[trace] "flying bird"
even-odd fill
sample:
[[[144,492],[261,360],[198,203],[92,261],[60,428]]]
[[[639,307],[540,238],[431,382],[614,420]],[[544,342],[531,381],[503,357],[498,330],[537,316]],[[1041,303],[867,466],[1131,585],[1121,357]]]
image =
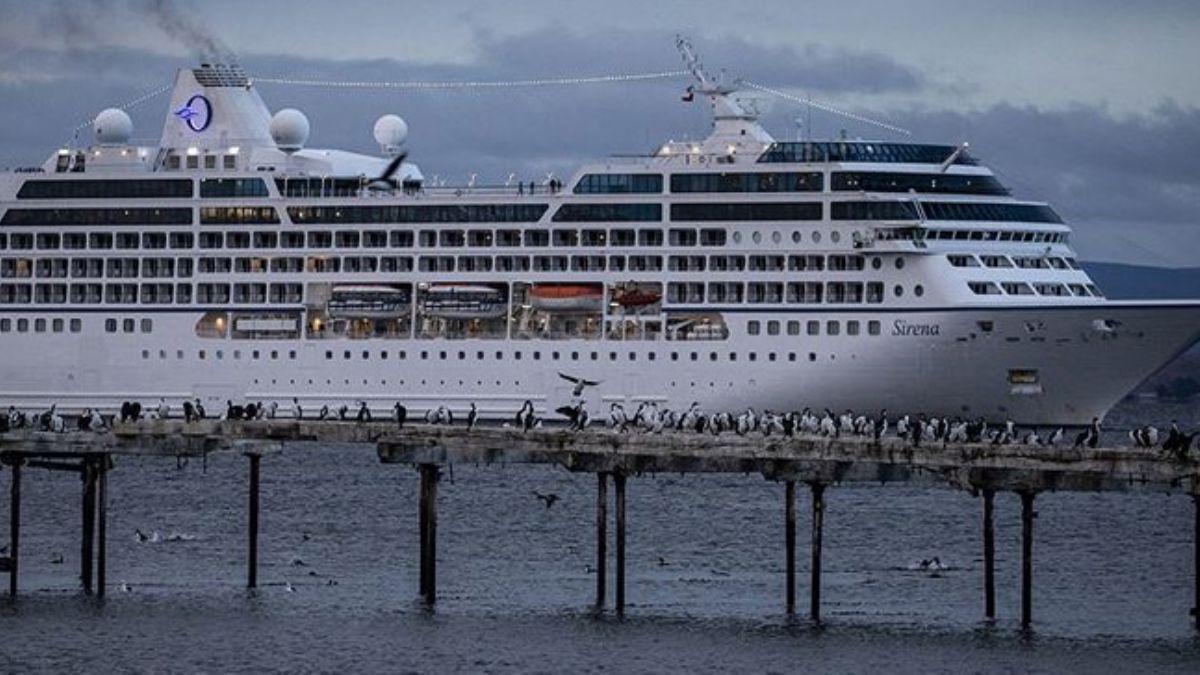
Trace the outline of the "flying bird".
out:
[[[594,381],[572,376],[559,372],[559,377],[575,385],[573,391],[572,395],[576,397],[581,396],[586,387],[599,385],[601,381]]]

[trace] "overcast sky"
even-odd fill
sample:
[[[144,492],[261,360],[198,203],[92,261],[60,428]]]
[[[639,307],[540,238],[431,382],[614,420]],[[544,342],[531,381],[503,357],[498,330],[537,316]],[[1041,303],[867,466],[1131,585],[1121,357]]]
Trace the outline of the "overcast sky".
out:
[[[202,50],[231,51],[253,75],[389,81],[527,78],[675,70],[680,64],[672,39],[677,31],[689,35],[707,67],[910,128],[918,141],[965,142],[1021,196],[1050,201],[1076,229],[1075,243],[1085,259],[1181,266],[1200,265],[1200,2],[910,1],[737,1],[671,0],[356,2],[206,0],[203,4],[151,0],[26,2],[0,0],[0,166],[36,164],[72,136],[71,130],[105,107],[124,103],[171,81],[175,68],[193,65]],[[527,178],[570,174],[579,162],[610,153],[643,152],[668,139],[694,138],[706,130],[705,107],[679,101],[686,80],[660,82],[458,92],[354,91],[259,84],[268,107],[300,107],[313,123],[310,144],[377,152],[369,130],[380,113],[397,112],[410,123],[412,157],[426,173],[460,183],[476,171],[484,181],[502,182],[510,171]],[[763,99],[764,124],[778,139],[795,137],[797,117],[816,136],[896,137],[884,131],[812,110],[780,99]],[[162,95],[132,110],[136,137],[157,135],[167,100]]]

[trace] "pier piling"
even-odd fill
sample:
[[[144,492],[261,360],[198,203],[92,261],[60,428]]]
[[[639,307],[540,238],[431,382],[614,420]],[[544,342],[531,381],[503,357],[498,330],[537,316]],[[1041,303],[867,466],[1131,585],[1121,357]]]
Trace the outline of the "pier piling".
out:
[[[89,458],[82,461],[82,470],[81,474],[83,483],[82,506],[82,521],[80,575],[83,590],[86,595],[91,595],[93,591],[93,564],[96,492],[96,471],[95,464]]]
[[[986,489],[982,491],[983,501],[983,545],[984,567],[985,607],[985,617],[989,620],[995,619],[994,552],[994,502],[995,490]]]
[[[812,557],[811,568],[810,613],[811,620],[816,624],[820,623],[821,566],[824,502],[825,484],[813,482],[811,486],[812,498],[812,536],[811,549]]]
[[[785,510],[786,588],[786,611],[789,616],[794,615],[795,611],[796,589],[796,564],[795,553],[796,531],[795,492],[795,480],[787,480],[785,484]]]
[[[1033,522],[1035,515],[1033,508],[1035,495],[1032,491],[1022,491],[1020,495],[1022,506],[1022,567],[1021,590],[1021,624],[1023,629],[1028,629],[1031,624],[1032,586],[1032,557],[1033,535]]]
[[[625,565],[626,523],[626,475],[617,471],[614,475],[616,522],[616,549],[615,608],[618,615],[623,615],[625,607]]]
[[[14,458],[11,463],[10,510],[9,579],[9,590],[10,598],[15,599],[17,594],[19,563],[21,488],[21,479],[22,459]]]
[[[99,465],[97,500],[97,543],[96,566],[96,590],[98,597],[104,597],[106,593],[107,547],[107,476],[110,460],[109,455],[102,455]]]
[[[255,453],[248,454],[249,462],[249,492],[248,515],[248,538],[247,587],[253,589],[257,587],[258,555],[259,518],[260,504],[260,466],[261,456]]]
[[[1195,628],[1200,631],[1200,494],[1193,494],[1193,498],[1195,514],[1194,515],[1194,534],[1193,538],[1194,546],[1194,597],[1192,613]],[[14,554],[14,565],[15,563],[15,552]]]
[[[596,600],[595,605],[597,610],[602,610],[605,604],[606,596],[607,548],[607,474],[603,472],[597,472],[597,481],[596,523],[597,533],[596,586]]]
[[[427,606],[432,607],[436,601],[436,545],[437,513],[437,486],[439,478],[439,467],[434,464],[421,464],[419,468],[420,474],[420,527],[421,531],[420,560],[420,591],[422,599]]]

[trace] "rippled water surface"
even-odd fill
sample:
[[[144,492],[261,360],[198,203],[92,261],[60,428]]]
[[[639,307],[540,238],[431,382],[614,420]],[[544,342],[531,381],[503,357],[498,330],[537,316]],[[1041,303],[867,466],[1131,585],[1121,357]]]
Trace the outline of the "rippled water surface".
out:
[[[260,590],[248,594],[245,585],[246,459],[225,454],[177,468],[174,460],[122,460],[110,476],[109,597],[101,604],[78,593],[79,477],[29,468],[23,478],[22,596],[15,607],[0,599],[0,669],[7,671],[205,670],[572,671],[974,671],[979,670],[1200,671],[1200,645],[1191,626],[1193,504],[1185,495],[1046,494],[1038,498],[1035,532],[1035,633],[1019,634],[1019,500],[1010,494],[996,498],[998,622],[983,624],[978,498],[953,490],[899,486],[834,487],[827,491],[822,630],[783,615],[783,488],[755,476],[641,476],[628,480],[628,619],[593,615],[595,478],[549,467],[456,466],[439,491],[439,603],[432,615],[417,605],[417,473],[408,466],[381,466],[369,449],[297,447],[264,459]],[[808,608],[809,494],[801,489],[798,506],[799,605]],[[8,531],[8,471],[0,474],[0,534]],[[908,568],[933,555],[952,567],[935,575]],[[1140,419],[1149,404],[1127,404],[1110,419]],[[1197,421],[1194,406],[1156,413]],[[562,498],[549,510],[531,494],[534,490]],[[134,530],[160,534],[164,542],[139,543]]]

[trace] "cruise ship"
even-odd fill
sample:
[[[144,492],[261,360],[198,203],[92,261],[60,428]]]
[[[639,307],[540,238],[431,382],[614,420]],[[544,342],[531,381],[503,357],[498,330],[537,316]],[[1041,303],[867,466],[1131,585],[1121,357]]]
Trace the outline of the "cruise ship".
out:
[[[116,108],[95,117],[91,146],[58,148],[41,167],[0,173],[0,405],[27,410],[114,410],[126,399],[178,407],[187,399],[221,411],[228,401],[299,402],[306,411],[365,402],[380,415],[400,402],[416,413],[439,406],[508,419],[529,399],[543,415],[574,399],[577,380],[593,417],[602,417],[613,402],[723,411],[823,409],[978,417],[1039,425],[1086,425],[1200,338],[1200,302],[1109,301],[1081,267],[1070,245],[1071,230],[1048,204],[1015,196],[964,146],[856,140],[778,141],[766,132],[754,111],[692,61],[694,103],[712,107],[711,129],[704,140],[666,143],[642,155],[600,159],[580,167],[569,179],[486,187],[434,185],[408,156],[406,122],[384,114],[373,127],[379,155],[306,147],[310,122],[297,110],[269,111],[248,74],[235,65],[209,63],[178,71],[157,146],[134,144],[131,117]]]

